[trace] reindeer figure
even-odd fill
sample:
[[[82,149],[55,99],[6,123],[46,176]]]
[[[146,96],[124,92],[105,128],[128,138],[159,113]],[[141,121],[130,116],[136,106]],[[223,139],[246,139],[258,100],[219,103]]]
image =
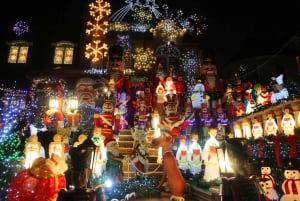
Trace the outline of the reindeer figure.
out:
[[[180,126],[184,121],[184,119],[182,119],[177,122],[167,126],[164,126],[165,130],[159,137],[153,139],[152,142],[152,146],[155,148],[162,147],[162,157],[163,171],[163,175],[157,187],[158,188],[160,188],[164,183],[166,181],[168,186],[170,190],[170,192],[162,192],[161,195],[163,196],[170,197],[170,201],[185,201],[184,195],[185,189],[185,181],[177,165],[177,163],[175,157],[172,152],[173,139],[172,135],[168,133],[174,129],[174,126]]]

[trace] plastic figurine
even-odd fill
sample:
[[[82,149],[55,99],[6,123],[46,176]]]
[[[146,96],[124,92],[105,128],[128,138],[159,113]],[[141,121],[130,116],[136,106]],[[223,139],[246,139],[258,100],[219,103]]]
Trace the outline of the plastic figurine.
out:
[[[277,135],[278,127],[277,123],[276,122],[275,118],[274,118],[272,113],[268,113],[267,115],[267,119],[265,123],[264,131],[264,135],[268,136],[271,135]]]
[[[53,137],[53,141],[49,144],[49,156],[52,156],[50,155],[55,154],[63,159],[65,159],[65,145],[63,141],[62,142],[63,136],[59,134],[55,134]]]
[[[41,157],[46,157],[42,155],[42,149],[43,149],[41,144],[38,140],[38,136],[36,135],[31,135],[29,138],[27,144],[26,142],[24,153],[25,151],[25,168],[30,168],[32,165],[35,159]]]
[[[284,113],[282,117],[281,124],[281,125],[283,129],[284,134],[288,136],[290,135],[294,135],[295,133],[294,134],[295,124],[295,120],[291,112],[292,112],[290,108],[284,108]]]
[[[201,168],[202,154],[202,150],[201,146],[198,142],[199,137],[197,133],[193,133],[192,136],[192,142],[189,147],[188,160],[189,160],[190,168],[191,173],[195,175],[195,174],[199,174],[201,172]]]
[[[217,147],[219,147],[219,143],[217,139],[216,140],[217,130],[216,128],[210,128],[209,131],[210,138],[206,141],[203,151],[204,160],[206,163],[205,171],[204,174],[203,179],[207,181],[210,181],[219,178],[220,176],[219,166],[217,154]]]
[[[186,143],[186,139],[185,137],[181,137],[180,140],[180,144],[177,150],[176,155],[176,159],[178,163],[178,166],[181,171],[185,172],[189,169],[188,158],[188,148]]]

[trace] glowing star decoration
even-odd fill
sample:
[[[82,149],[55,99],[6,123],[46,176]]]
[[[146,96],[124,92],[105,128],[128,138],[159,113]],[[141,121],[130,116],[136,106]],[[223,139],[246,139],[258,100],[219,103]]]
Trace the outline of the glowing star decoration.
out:
[[[199,65],[197,57],[197,54],[193,51],[189,51],[183,54],[182,55],[180,59],[182,67],[183,67],[183,71],[186,79],[185,80],[187,88],[186,97],[190,97],[192,94],[192,89],[193,89],[196,82],[195,77],[194,79],[197,69],[197,68]]]
[[[133,31],[138,32],[145,32],[149,29],[150,25],[150,21],[152,20],[152,16],[151,12],[147,10],[143,7],[138,7],[134,8],[132,16],[135,22],[132,26]]]
[[[155,64],[156,59],[154,55],[154,53],[155,52],[151,51],[148,47],[145,51],[144,48],[136,48],[135,50],[135,54],[133,55],[134,63],[134,69],[138,70],[142,70],[147,71]]]
[[[114,22],[119,21],[119,22],[124,20],[125,17],[128,13],[133,12],[133,18],[137,18],[142,19],[147,21],[149,18],[149,13],[153,14],[157,20],[159,18],[163,15],[159,12],[158,8],[160,7],[155,3],[155,0],[146,0],[146,2],[144,4],[142,3],[138,0],[125,0],[125,3],[127,3],[127,5],[121,8],[109,17],[109,20]]]
[[[172,41],[174,41],[185,34],[194,35],[199,35],[203,33],[207,28],[207,24],[205,24],[206,19],[202,17],[200,17],[196,14],[193,14],[187,17],[185,17],[183,12],[182,10],[178,10],[176,14],[171,14],[169,17],[168,12],[168,5],[164,4],[163,7],[165,11],[165,16],[163,16],[161,20],[155,25],[155,27],[150,29],[150,30],[154,35],[159,36],[162,38]]]
[[[135,7],[133,11],[133,15],[132,15],[134,20],[139,22],[140,23],[150,23],[150,22],[152,19],[152,15],[150,11],[145,9],[144,7]]]
[[[107,33],[108,29],[108,16],[111,12],[109,3],[102,0],[97,0],[93,3],[89,4],[90,10],[90,14],[91,20],[87,22],[87,27],[85,32],[92,42],[88,43],[86,46],[85,57],[93,62],[97,62],[101,60],[105,56],[107,55],[108,48],[107,44],[103,42],[105,39],[105,34]]]
[[[29,31],[29,27],[26,22],[22,21],[18,21],[15,25],[14,23],[13,30],[17,36],[19,36],[23,34],[28,32]]]

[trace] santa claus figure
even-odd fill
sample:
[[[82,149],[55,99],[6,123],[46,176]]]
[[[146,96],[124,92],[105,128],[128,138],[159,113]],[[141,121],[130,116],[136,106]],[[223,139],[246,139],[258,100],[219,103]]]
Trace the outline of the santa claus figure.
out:
[[[141,176],[146,172],[148,171],[149,165],[148,157],[149,155],[149,151],[147,145],[147,143],[145,137],[143,138],[141,138],[136,146],[135,146],[133,151],[130,155],[131,161],[131,168],[134,173],[135,171],[135,175],[137,176]]]
[[[283,182],[281,186],[284,194],[281,198],[280,201],[300,201],[300,172],[299,168],[297,164],[297,160],[295,159],[293,160],[289,160],[286,167],[285,166],[284,175],[285,179]]]

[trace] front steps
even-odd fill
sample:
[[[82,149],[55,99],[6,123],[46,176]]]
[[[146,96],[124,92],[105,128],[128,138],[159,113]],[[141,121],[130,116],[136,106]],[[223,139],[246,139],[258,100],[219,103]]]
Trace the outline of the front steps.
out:
[[[149,168],[147,172],[145,172],[145,175],[149,177],[153,177],[160,178],[162,174],[162,165],[158,163],[157,164],[158,150],[150,146],[152,137],[154,132],[153,130],[149,130],[147,133],[147,142],[149,153],[148,162],[149,160]],[[120,153],[121,154],[126,155],[130,155],[133,151],[134,149],[133,144],[134,142],[131,131],[130,129],[123,129],[125,130],[121,130],[118,136],[119,149]],[[127,161],[123,163],[124,180],[125,179],[136,177],[135,176],[135,172],[132,171],[131,165],[129,161]]]

